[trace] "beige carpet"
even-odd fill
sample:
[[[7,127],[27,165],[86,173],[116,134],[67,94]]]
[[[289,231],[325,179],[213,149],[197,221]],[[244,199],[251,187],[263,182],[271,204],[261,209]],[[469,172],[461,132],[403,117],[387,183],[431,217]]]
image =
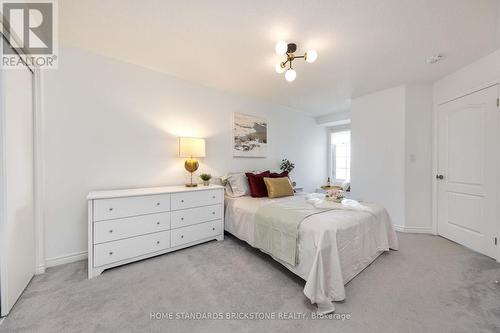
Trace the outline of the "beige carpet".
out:
[[[0,326],[0,332],[265,332],[285,331],[293,332],[500,332],[500,286],[494,282],[500,279],[500,263],[439,237],[424,235],[399,234],[402,250],[384,254],[347,285],[347,300],[336,305],[337,312],[350,316],[349,320],[322,319],[270,320],[181,320],[169,319],[151,320],[151,313],[163,312],[167,315],[181,316],[180,312],[241,313],[263,313],[295,312],[309,317],[314,310],[302,292],[304,282],[265,255],[230,236],[223,242],[213,242],[114,269],[93,280],[86,280],[86,260],[49,269],[46,274],[35,277],[11,313]]]

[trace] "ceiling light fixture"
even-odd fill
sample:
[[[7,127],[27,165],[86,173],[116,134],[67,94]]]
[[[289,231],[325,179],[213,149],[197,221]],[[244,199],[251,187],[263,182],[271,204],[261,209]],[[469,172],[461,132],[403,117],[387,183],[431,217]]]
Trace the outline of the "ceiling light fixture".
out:
[[[279,74],[285,73],[285,79],[289,82],[293,82],[296,78],[297,74],[292,65],[293,60],[300,58],[303,58],[307,63],[312,63],[317,60],[318,55],[316,51],[311,49],[307,51],[304,55],[294,55],[297,49],[297,45],[294,43],[287,43],[283,41],[279,41],[275,46],[275,50],[276,54],[281,55],[286,55],[287,59],[283,62],[278,63],[275,67],[275,71]]]

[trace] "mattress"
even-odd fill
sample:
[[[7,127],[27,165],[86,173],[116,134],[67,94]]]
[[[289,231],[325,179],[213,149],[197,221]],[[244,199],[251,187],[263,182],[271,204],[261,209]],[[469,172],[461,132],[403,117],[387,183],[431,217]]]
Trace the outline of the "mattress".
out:
[[[280,260],[275,259],[292,272],[305,280],[304,294],[314,303],[318,304],[318,311],[324,313],[332,312],[335,308],[332,302],[345,300],[346,296],[344,285],[358,274],[371,263],[383,252],[392,249],[397,250],[399,246],[397,236],[393,228],[387,211],[381,206],[374,204],[363,203],[370,211],[362,211],[337,209],[315,214],[304,219],[299,227],[298,248],[298,264],[294,266]],[[244,197],[235,198],[225,197],[225,230],[254,247],[254,217],[256,212],[260,207],[269,203],[284,200],[290,200],[290,198],[280,198],[276,199]]]

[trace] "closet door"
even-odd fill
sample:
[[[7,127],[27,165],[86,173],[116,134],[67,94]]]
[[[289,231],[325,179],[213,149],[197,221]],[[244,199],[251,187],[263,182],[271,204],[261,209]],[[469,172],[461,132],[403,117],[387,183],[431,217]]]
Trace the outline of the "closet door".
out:
[[[21,69],[0,69],[0,211],[0,283],[1,315],[5,316],[11,309],[35,273],[34,184],[33,99],[33,73],[26,67]]]

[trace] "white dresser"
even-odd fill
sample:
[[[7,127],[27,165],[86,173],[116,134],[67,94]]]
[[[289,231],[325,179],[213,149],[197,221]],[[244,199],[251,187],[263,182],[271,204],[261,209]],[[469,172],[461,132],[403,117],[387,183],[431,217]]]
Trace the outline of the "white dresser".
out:
[[[215,239],[223,241],[224,226],[223,209],[224,195],[224,187],[213,185],[207,187],[203,186],[192,188],[181,186],[90,192],[88,198],[88,278],[98,276],[106,269],[176,250]]]

